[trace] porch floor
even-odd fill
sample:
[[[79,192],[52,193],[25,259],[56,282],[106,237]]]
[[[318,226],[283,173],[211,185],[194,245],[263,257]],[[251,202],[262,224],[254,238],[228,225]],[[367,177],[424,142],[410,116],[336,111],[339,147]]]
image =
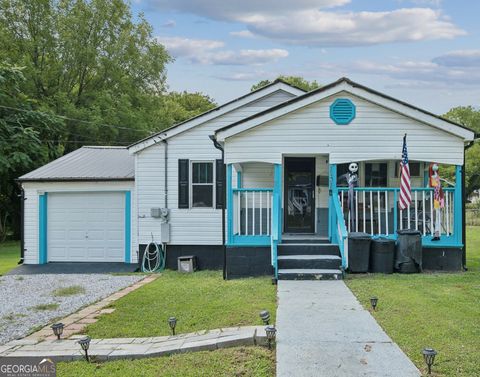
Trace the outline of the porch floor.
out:
[[[374,376],[407,377],[420,376],[419,371],[403,352],[388,336],[369,313],[359,303],[355,297],[342,281],[279,281],[278,285],[277,334],[277,377],[296,376],[300,377],[315,376]]]

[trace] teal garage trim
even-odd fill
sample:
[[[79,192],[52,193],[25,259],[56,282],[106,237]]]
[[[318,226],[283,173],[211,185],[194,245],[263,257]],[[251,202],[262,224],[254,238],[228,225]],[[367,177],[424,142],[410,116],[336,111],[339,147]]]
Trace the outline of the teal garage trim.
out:
[[[125,263],[131,263],[131,192],[126,190],[125,195]]]
[[[356,115],[356,107],[350,99],[344,98],[337,98],[330,106],[330,118],[338,125],[346,125],[350,123],[354,119]]]
[[[45,194],[39,195],[39,264],[46,264],[47,262],[47,206],[48,202],[47,198],[47,193],[43,193]]]

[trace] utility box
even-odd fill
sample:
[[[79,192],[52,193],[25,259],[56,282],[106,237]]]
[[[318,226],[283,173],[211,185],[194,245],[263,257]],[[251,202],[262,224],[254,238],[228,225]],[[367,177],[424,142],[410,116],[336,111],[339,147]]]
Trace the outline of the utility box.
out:
[[[162,223],[161,226],[161,242],[162,244],[169,243],[170,241],[170,223]]]
[[[178,267],[178,271],[184,273],[192,273],[197,270],[196,257],[194,256],[180,256],[182,257],[178,257],[177,261]]]

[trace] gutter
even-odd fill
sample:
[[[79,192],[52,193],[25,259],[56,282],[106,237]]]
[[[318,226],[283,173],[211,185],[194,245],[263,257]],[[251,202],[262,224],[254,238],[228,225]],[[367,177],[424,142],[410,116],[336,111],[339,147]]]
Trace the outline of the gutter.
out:
[[[224,195],[224,199],[222,201],[222,237],[223,259],[223,280],[227,280],[227,269],[226,248],[226,237],[225,235],[226,231],[225,216],[226,202],[225,204],[226,199],[226,195]],[[225,167],[224,153],[224,149],[221,145],[216,139],[214,135],[209,136],[213,143],[215,148],[221,151],[222,159],[222,163]],[[224,183],[223,188],[225,191],[226,189],[225,168],[224,168],[223,175],[223,179]]]

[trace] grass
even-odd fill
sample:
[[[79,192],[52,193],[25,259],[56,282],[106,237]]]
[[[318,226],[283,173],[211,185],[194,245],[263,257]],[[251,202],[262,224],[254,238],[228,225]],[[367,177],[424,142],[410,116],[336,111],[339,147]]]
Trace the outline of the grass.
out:
[[[206,329],[225,327],[262,324],[258,314],[263,309],[269,310],[274,320],[276,304],[276,290],[269,278],[253,278],[224,281],[220,272],[214,271],[202,271],[191,274],[183,274],[172,271],[166,271],[159,278],[113,303],[112,307],[116,309],[113,313],[101,316],[96,323],[89,325],[86,332],[93,338],[106,337],[145,337],[167,335],[171,333],[166,320],[171,316],[177,317],[177,333],[183,333]]]
[[[220,377],[226,376],[249,377],[273,377],[275,373],[274,353],[265,348],[257,347],[245,347],[241,348],[220,349],[215,351],[181,354],[163,357],[135,360],[122,360],[103,363],[88,363],[84,362],[58,363],[57,368],[57,376],[62,377],[70,376],[83,377],[108,377],[112,376],[121,377],[139,376],[146,377],[172,377],[176,376],[181,377],[213,376]]]
[[[86,293],[85,292],[85,288],[81,287],[83,286],[71,286],[63,288],[60,288],[53,291],[53,295],[59,297],[69,296]]]
[[[36,311],[47,311],[56,310],[59,306],[59,304],[55,303],[52,303],[48,304],[41,304],[34,307],[32,309]]]
[[[421,351],[425,347],[434,347],[438,352],[433,371],[435,376],[480,376],[480,364],[478,356],[480,345],[480,227],[467,227],[467,264],[469,271],[465,273],[427,273],[415,275],[383,275],[377,274],[350,276],[346,283],[365,307],[369,307],[369,296],[379,296],[377,311],[372,314],[380,324],[392,338],[406,353],[423,373],[426,372]]]
[[[20,243],[17,241],[9,241],[0,243],[0,276],[5,274],[17,266],[20,259]]]

